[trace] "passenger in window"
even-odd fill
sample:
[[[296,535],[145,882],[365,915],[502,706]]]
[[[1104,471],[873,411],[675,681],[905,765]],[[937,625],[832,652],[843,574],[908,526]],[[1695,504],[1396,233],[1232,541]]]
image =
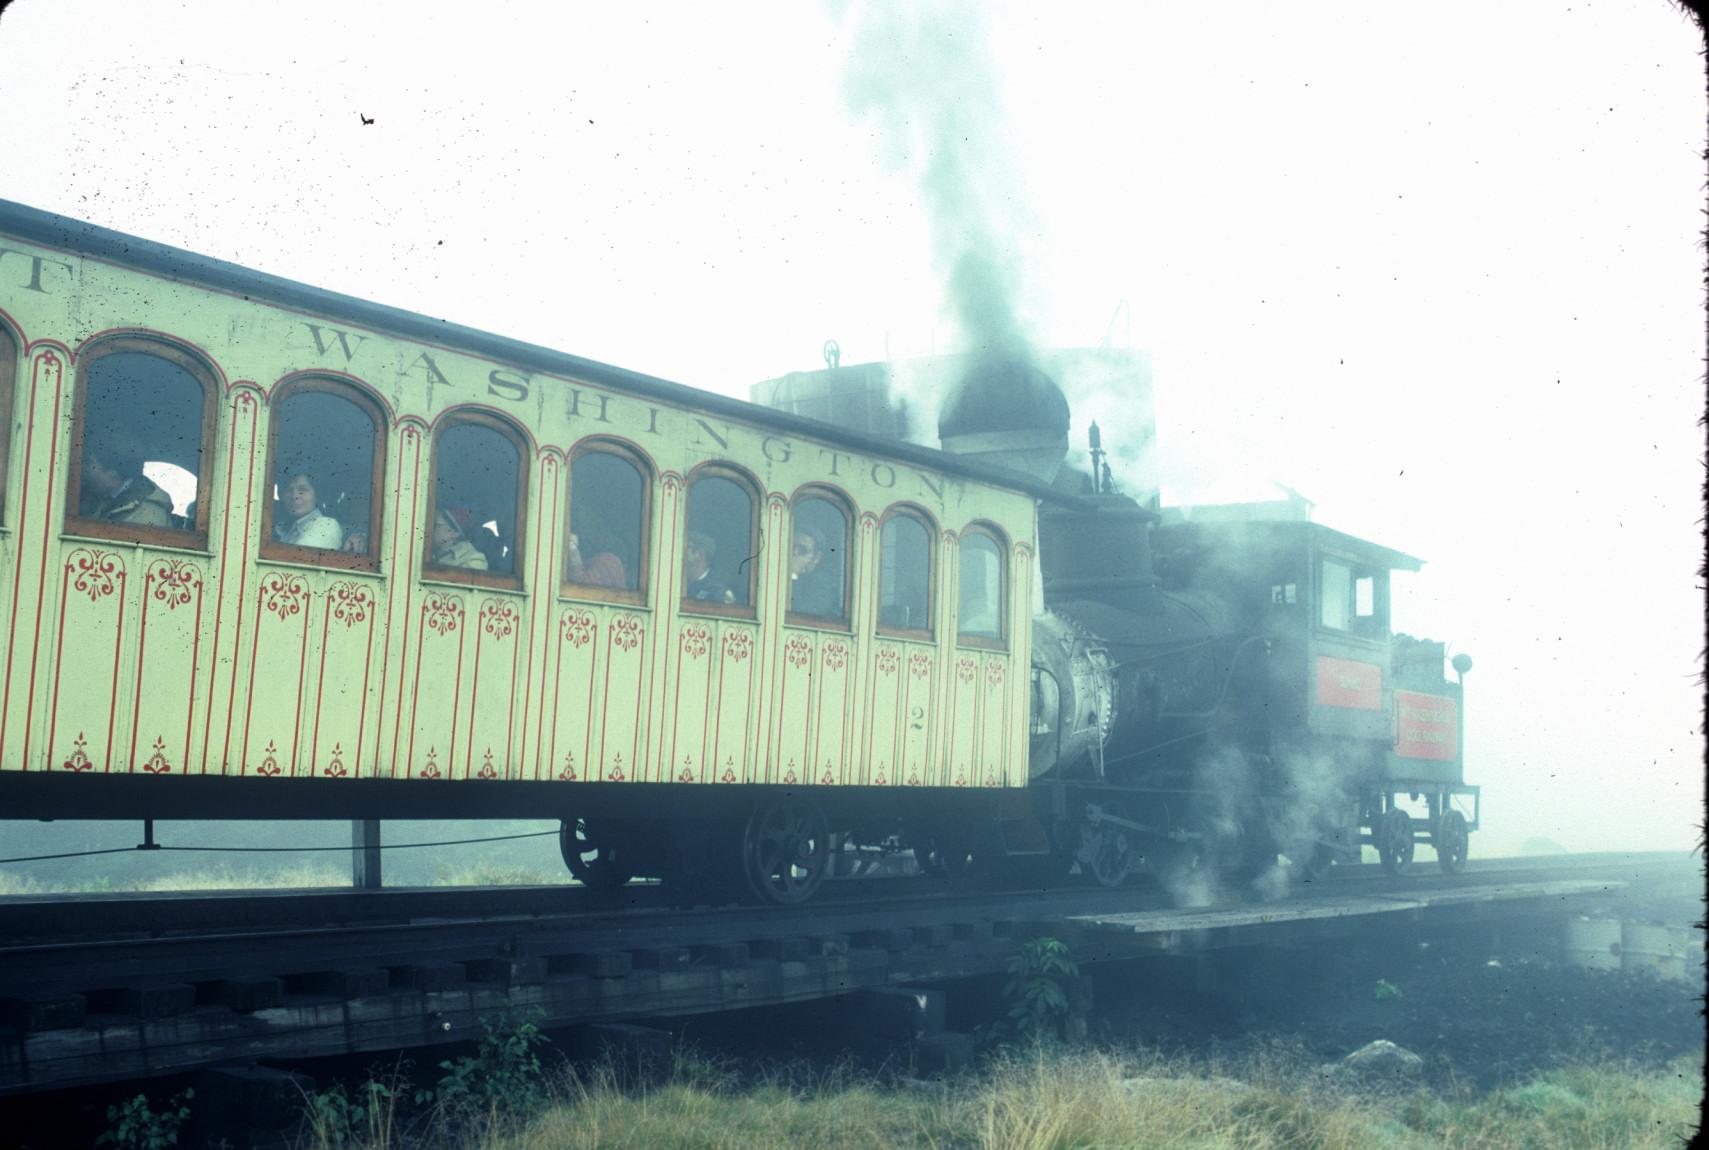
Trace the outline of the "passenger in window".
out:
[[[436,566],[478,571],[489,570],[488,557],[470,540],[470,534],[480,530],[473,512],[467,507],[452,505],[439,510],[433,523],[431,560]]]
[[[158,527],[172,527],[172,500],[166,492],[142,474],[143,450],[134,438],[122,432],[112,432],[85,442],[82,455],[79,513],[86,517],[130,525]]]
[[[827,550],[823,533],[816,526],[799,527],[794,533],[789,562],[791,585],[789,609],[796,614],[827,618],[841,618],[843,610],[839,573],[832,570],[826,560]]]
[[[618,589],[632,589],[623,559],[618,553],[618,544],[597,518],[589,514],[584,518],[579,530],[572,530],[569,536],[567,574],[569,581],[582,585]]]
[[[710,565],[716,554],[715,542],[708,534],[691,530],[686,537],[684,568],[684,598],[701,602],[735,603],[735,595],[712,571]]]
[[[320,510],[317,476],[305,468],[293,468],[281,473],[277,485],[277,504],[275,508],[273,534],[278,541],[299,546],[328,550],[338,550],[344,542],[344,531],[337,521]]]

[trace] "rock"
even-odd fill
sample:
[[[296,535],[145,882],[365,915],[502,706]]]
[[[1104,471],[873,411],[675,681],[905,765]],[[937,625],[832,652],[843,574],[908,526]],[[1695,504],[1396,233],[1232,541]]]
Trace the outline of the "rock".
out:
[[[1338,1066],[1344,1071],[1366,1081],[1409,1081],[1421,1078],[1424,1071],[1424,1060],[1419,1056],[1387,1040],[1376,1040],[1347,1055]]]

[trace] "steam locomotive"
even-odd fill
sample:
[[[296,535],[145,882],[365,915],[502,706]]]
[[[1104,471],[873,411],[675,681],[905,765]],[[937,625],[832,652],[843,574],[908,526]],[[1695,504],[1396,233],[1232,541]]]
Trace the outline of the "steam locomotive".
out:
[[[1461,777],[1461,683],[1446,680],[1443,645],[1390,633],[1388,576],[1419,561],[1268,506],[1165,510],[1145,491],[1117,492],[1094,439],[1087,468],[1068,462],[1069,408],[1049,354],[949,361],[937,448],[906,442],[893,402],[868,401],[892,366],[829,367],[748,403],[257,272],[0,201],[0,611],[0,819],[555,817],[570,873],[593,887],[657,876],[693,898],[737,889],[777,905],[804,901],[838,868],[873,853],[910,854],[930,873],[1013,867],[1116,884],[1148,871],[1190,898],[1223,875],[1312,874],[1371,845],[1394,872],[1426,841],[1448,871],[1463,866],[1479,796]],[[828,408],[794,402],[817,387]]]

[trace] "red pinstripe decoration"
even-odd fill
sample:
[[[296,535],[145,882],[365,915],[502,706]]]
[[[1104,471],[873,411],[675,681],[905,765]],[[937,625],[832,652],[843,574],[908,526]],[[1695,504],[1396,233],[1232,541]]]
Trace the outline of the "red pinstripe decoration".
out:
[[[7,656],[4,688],[0,693],[0,751],[7,746],[5,735],[9,714],[10,691],[17,633],[17,614],[23,581],[22,572],[25,550],[23,544],[28,523],[29,493],[34,436],[26,432],[22,490],[20,494],[17,530],[18,546],[9,625],[7,631]],[[63,367],[58,354],[50,350],[37,358],[32,365],[27,428],[36,427],[35,411],[37,395],[44,372],[51,374],[55,400],[53,427],[57,436],[60,385],[62,381]],[[21,766],[23,770],[30,770],[30,765],[26,751]],[[48,515],[51,524],[51,497]],[[44,551],[46,544],[46,528],[44,528]]]
[[[397,777],[398,748],[403,728],[404,691],[401,677],[403,668],[407,666],[409,641],[408,622],[411,615],[413,588],[421,547],[417,545],[416,526],[416,512],[423,498],[420,485],[421,430],[414,426],[406,425],[401,428],[401,442],[412,450],[412,496],[410,508],[410,527],[406,540],[404,569],[401,573],[405,591],[404,609],[401,616],[400,679],[394,727],[394,735],[389,773],[391,777]],[[414,733],[413,724],[405,762],[405,777],[409,777],[413,764]],[[396,553],[399,533],[394,530],[394,550],[391,574],[394,589],[400,575],[396,566]],[[386,648],[388,654],[392,618],[388,601],[388,634]],[[383,708],[385,670],[383,668],[382,701]],[[419,650],[416,686],[419,689]],[[375,757],[378,762],[378,732]],[[382,663],[389,666],[389,657]],[[401,505],[396,514],[401,515]]]
[[[143,591],[136,668],[136,691],[133,705],[132,736],[127,761],[134,771],[136,760],[136,746],[141,720],[141,706],[148,619],[151,601],[161,602],[169,612],[187,604],[194,598],[196,605],[192,642],[192,665],[189,678],[190,691],[186,708],[184,772],[188,773],[190,743],[197,675],[197,656],[199,649],[203,581],[199,569],[182,559],[157,559],[147,569]],[[161,760],[161,755],[158,751],[149,761]]]
[[[41,623],[47,576],[46,559],[52,534],[52,512],[57,466],[57,455],[59,439],[59,416],[62,388],[63,367],[56,353],[50,351],[37,361],[37,370],[46,369],[51,374],[55,397],[50,449],[47,495],[45,506],[50,509],[44,517],[42,537],[34,635],[31,646],[31,667],[25,707],[26,716],[34,712],[34,693],[38,659],[41,643]],[[26,767],[30,760],[28,753],[34,726],[26,721],[22,760]],[[18,544],[21,556],[24,545],[21,530]],[[8,665],[8,691],[9,695],[10,655]],[[0,743],[4,732],[0,729]],[[32,409],[34,387],[32,383]]]
[[[112,594],[118,594],[118,613],[115,634],[109,719],[102,773],[111,773],[120,652],[123,636],[126,572],[122,559],[115,553],[79,547],[69,553],[64,564],[54,663],[54,680],[51,694],[48,739],[48,753],[51,758],[57,725],[59,693],[64,667],[65,616],[72,589],[88,596],[92,604]],[[28,728],[26,728],[26,759],[27,763]]]

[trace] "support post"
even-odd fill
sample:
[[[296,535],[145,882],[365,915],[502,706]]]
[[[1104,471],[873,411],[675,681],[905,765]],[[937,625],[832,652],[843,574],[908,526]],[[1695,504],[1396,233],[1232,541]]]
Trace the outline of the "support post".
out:
[[[380,819],[363,819],[352,821],[352,886],[361,890],[378,890],[382,887],[381,844]]]

